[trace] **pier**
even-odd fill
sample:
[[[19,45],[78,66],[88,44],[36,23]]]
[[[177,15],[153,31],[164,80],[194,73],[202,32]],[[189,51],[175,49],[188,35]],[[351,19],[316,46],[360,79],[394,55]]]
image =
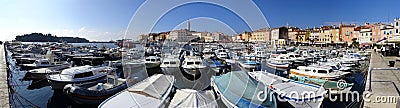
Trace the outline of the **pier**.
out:
[[[10,107],[9,100],[9,92],[8,85],[7,68],[6,57],[4,47],[4,45],[0,45],[0,107],[3,108],[8,108]]]
[[[400,94],[400,62],[395,60],[399,57],[391,56],[387,57],[383,57],[381,53],[373,52],[372,50],[371,58],[368,77],[365,88],[365,91],[368,92],[368,91],[372,93],[372,95],[367,98],[371,101],[366,101],[364,98],[364,108],[377,108],[375,107],[388,108],[399,107],[398,103]],[[389,67],[389,61],[396,61],[396,63],[393,67]]]

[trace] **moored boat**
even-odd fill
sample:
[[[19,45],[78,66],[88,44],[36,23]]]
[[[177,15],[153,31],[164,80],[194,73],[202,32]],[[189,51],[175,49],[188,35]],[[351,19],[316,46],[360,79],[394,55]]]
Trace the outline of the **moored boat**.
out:
[[[153,108],[166,107],[166,103],[170,100],[169,96],[172,90],[173,92],[173,87],[175,80],[174,76],[170,75],[154,74],[156,75],[151,76],[148,78],[132,86],[131,86],[125,90],[116,94],[102,102],[98,107],[101,108],[116,108],[114,107],[123,108],[134,108],[132,107],[139,108],[149,108],[149,107]]]
[[[277,106],[276,100],[272,93],[271,95],[267,86],[266,88],[261,82],[257,81],[249,76],[246,72],[242,71],[235,71],[224,74],[220,76],[213,76],[211,79],[211,86],[216,93],[221,99],[224,104],[229,108],[251,107],[272,108],[276,108]],[[242,86],[237,86],[239,85],[244,85]]]
[[[35,69],[27,71],[27,72],[24,77],[24,79],[42,79],[46,78],[47,75],[57,74],[61,72],[64,68],[65,69],[69,68],[69,65],[61,65],[59,66],[51,67],[43,68]]]
[[[94,82],[90,82],[81,84],[68,84],[64,87],[63,92],[70,98],[75,102],[81,104],[99,104],[108,98],[121,91],[127,88],[128,87],[126,79],[123,79],[119,78],[115,80],[110,78],[109,80],[105,79],[99,80]]]
[[[86,66],[73,67],[63,70],[61,73],[57,74],[49,75],[48,78],[47,78],[50,84],[52,89],[56,90],[60,90],[63,89],[65,85],[70,84],[75,84],[88,82],[95,81],[102,79],[106,77],[106,73],[111,71],[115,71],[115,68],[108,67],[106,66],[102,67],[98,67],[85,65]]]

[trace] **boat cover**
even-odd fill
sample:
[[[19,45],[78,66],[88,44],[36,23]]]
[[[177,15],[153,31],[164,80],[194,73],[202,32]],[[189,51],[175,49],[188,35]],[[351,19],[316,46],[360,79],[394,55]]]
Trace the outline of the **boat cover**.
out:
[[[198,91],[190,89],[184,89],[180,90],[177,90],[176,93],[170,103],[169,107],[172,108],[200,108],[204,107],[211,108],[218,108],[217,102],[215,99],[215,97],[212,91],[208,90],[209,91]]]
[[[172,86],[175,80],[174,81],[174,76],[168,75],[156,74],[152,76],[128,88],[127,90],[117,94],[111,97],[98,106],[100,107],[98,108],[103,108],[107,107],[114,108],[135,108],[142,107],[140,108],[158,107],[162,106],[164,103],[165,97],[164,95],[170,91],[171,91],[170,87]]]
[[[213,76],[212,78],[216,87],[217,87],[223,96],[232,103],[239,107],[261,107],[276,108],[276,101],[275,97],[271,94],[269,93],[272,93],[269,88],[265,87],[265,85],[260,82],[257,81],[249,76],[246,72],[242,71],[235,71],[219,76]],[[258,93],[262,92],[260,95]]]

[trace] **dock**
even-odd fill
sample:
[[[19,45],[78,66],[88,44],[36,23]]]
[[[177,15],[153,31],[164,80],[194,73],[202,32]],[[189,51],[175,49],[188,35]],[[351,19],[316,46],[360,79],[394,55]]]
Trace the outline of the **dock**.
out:
[[[7,68],[6,57],[4,47],[4,45],[0,45],[0,107],[3,108],[9,108],[10,106],[9,96],[8,77],[7,78],[8,72]]]
[[[366,92],[370,92],[373,94],[367,99],[371,100],[366,102],[364,98],[364,108],[390,108],[399,107],[398,100],[399,102],[400,90],[400,69],[400,62],[395,60],[399,57],[391,56],[384,57],[381,53],[380,53],[372,51],[370,65],[369,64],[371,72],[370,70],[366,83],[365,90]],[[394,101],[392,102],[376,102],[379,101],[383,98],[380,97],[385,97],[387,101],[389,101],[388,98],[392,98],[393,96]],[[394,67],[389,67],[389,61],[396,61]]]

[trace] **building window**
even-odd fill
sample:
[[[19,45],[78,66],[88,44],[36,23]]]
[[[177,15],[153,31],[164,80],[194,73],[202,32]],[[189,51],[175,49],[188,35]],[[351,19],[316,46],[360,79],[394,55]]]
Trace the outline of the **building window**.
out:
[[[372,33],[369,34],[372,36]]]
[[[399,29],[396,29],[396,33],[399,33],[398,30]]]
[[[396,22],[396,26],[399,26],[398,23],[399,22]]]
[[[386,35],[386,31],[384,31],[384,35]]]

